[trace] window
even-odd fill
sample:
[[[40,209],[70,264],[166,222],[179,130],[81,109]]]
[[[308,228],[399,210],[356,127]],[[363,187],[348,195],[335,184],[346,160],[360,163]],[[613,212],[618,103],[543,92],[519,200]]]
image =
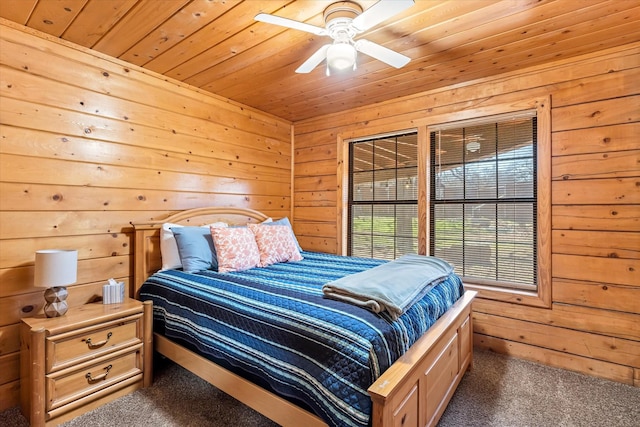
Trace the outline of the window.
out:
[[[451,262],[463,278],[466,289],[477,291],[482,298],[546,308],[551,308],[551,115],[549,97],[517,101],[522,111],[513,112],[514,102],[488,104],[477,108],[447,111],[411,122],[418,126],[415,132],[357,140],[347,140],[368,129],[349,130],[338,136],[338,216],[339,252],[347,255],[393,259],[408,252],[439,256]],[[395,123],[397,129],[406,123]]]
[[[430,228],[429,245],[431,254],[445,259],[453,264],[466,283],[532,291],[536,291],[538,286],[537,261],[537,127],[536,110],[509,114],[430,129]]]
[[[354,256],[371,257],[391,260],[408,253],[418,253],[417,192],[418,185],[417,150],[417,132],[407,134],[381,137],[349,143],[349,180],[347,254]]]

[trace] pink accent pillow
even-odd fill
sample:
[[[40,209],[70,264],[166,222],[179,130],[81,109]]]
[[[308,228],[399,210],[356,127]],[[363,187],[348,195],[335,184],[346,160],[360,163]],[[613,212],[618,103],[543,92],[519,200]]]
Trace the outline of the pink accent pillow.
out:
[[[303,259],[294,240],[292,231],[290,227],[283,225],[269,225],[249,224],[248,227],[253,231],[259,251],[260,260],[258,266],[263,267],[280,262],[295,261],[299,261]]]
[[[254,234],[249,228],[243,227],[215,228],[211,226],[211,233],[215,247],[218,260],[218,272],[227,272],[244,270],[258,266],[260,259],[260,255]]]

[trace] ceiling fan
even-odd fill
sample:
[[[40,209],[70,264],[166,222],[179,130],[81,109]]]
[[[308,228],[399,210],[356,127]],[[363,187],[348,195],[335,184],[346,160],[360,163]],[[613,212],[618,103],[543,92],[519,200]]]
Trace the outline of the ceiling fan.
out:
[[[326,72],[328,76],[333,71],[337,71],[349,69],[356,70],[356,64],[357,52],[361,52],[396,68],[401,68],[409,62],[410,58],[397,52],[365,39],[353,40],[356,36],[410,7],[414,4],[414,0],[380,0],[364,12],[360,5],[352,1],[342,1],[333,3],[326,8],[324,12],[325,28],[266,13],[260,13],[255,16],[255,20],[311,33],[320,36],[330,36],[334,42],[324,45],[296,69],[296,73],[309,73],[325,59],[327,64]]]

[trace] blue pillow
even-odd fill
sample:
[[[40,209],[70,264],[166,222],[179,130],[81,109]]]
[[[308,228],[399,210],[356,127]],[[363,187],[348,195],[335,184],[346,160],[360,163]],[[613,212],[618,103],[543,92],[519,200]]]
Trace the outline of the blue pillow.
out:
[[[293,235],[293,239],[297,246],[299,251],[302,251],[302,249],[298,242],[289,220],[287,216],[278,220],[270,222],[264,222],[260,224],[263,225],[271,226],[276,225],[284,225],[288,226],[291,230],[291,234]]]
[[[217,257],[211,233],[209,227],[173,227],[171,230],[175,237],[183,269],[186,272],[192,272],[210,269],[217,271],[218,267]]]

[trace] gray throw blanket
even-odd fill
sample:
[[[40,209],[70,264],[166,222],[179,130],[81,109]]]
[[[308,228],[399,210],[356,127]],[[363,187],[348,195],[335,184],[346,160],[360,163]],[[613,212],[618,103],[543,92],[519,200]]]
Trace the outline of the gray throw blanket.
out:
[[[396,319],[437,284],[453,272],[452,266],[440,258],[410,254],[402,256],[395,260],[359,273],[352,274],[323,285],[322,290],[326,297],[343,301],[367,308],[377,313],[387,311],[394,320]]]

